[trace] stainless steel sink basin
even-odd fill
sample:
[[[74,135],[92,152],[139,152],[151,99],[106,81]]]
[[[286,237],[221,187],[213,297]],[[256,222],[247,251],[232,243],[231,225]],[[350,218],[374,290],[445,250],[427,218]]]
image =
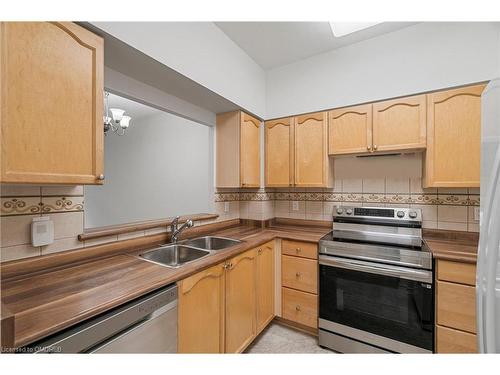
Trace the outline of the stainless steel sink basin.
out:
[[[150,250],[139,255],[146,260],[162,265],[173,268],[177,268],[185,264],[201,258],[210,254],[210,252],[205,250],[188,246],[184,244],[174,244],[172,245],[164,246]]]
[[[227,238],[210,236],[204,236],[206,237],[201,237],[187,240],[182,243],[183,245],[190,246],[200,249],[209,250],[211,251],[222,250],[235,245],[242,241]]]

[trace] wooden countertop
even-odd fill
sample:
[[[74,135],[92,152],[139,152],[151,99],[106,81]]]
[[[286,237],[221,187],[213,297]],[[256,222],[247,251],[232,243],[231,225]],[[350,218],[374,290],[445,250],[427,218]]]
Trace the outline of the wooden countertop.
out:
[[[243,240],[242,243],[218,252],[176,269],[168,268],[141,259],[136,256],[145,250],[125,250],[121,253],[89,261],[70,264],[43,272],[6,280],[2,282],[2,304],[14,317],[14,345],[18,347],[26,345],[113,308],[149,292],[175,282],[245,251],[277,238],[314,242],[318,242],[320,238],[331,230],[329,225],[293,225],[288,222],[283,224],[274,224],[267,228],[245,225],[237,225],[227,228],[211,231],[210,234]],[[476,262],[477,242],[472,238],[456,238],[426,231],[423,238],[436,258],[472,262]]]
[[[424,230],[423,234],[424,240],[432,253],[435,259],[443,259],[462,262],[473,263],[477,263],[477,256],[479,236],[479,233],[443,231],[434,230]]]
[[[316,242],[329,231],[329,227],[278,225],[266,228],[240,225],[213,232],[210,234],[239,239],[244,242],[176,269],[169,268],[139,259],[136,255],[141,251],[135,251],[103,258],[17,279],[5,280],[2,284],[2,302],[10,311],[14,317],[15,327],[15,347],[24,346],[131,300],[156,289],[175,282],[247,250],[256,247],[277,237],[312,242]]]

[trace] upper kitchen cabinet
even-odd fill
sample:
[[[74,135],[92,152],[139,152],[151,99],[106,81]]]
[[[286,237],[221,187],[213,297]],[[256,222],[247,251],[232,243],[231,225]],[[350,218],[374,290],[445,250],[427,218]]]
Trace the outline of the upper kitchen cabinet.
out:
[[[478,187],[480,182],[480,146],[481,124],[481,94],[485,86],[485,84],[478,85],[427,94],[427,148],[424,171],[424,187]]]
[[[372,104],[364,105],[333,110],[329,112],[329,155],[335,155],[363,153],[371,150],[372,140]]]
[[[0,98],[1,106],[1,135],[2,139],[1,164],[1,182],[11,183],[97,184],[103,181],[103,39],[76,24],[67,22],[1,22],[0,33],[1,54],[0,58],[1,84]]]
[[[294,178],[294,185],[300,187],[328,187],[332,185],[333,179],[333,173],[329,159],[327,149],[328,145],[328,120],[327,112],[318,112],[295,117],[294,138],[294,157],[295,161]]]
[[[286,187],[293,185],[293,171],[294,167],[293,156],[293,118],[284,118],[265,122],[265,181],[267,187]]]
[[[359,154],[420,149],[426,148],[426,95],[408,97],[334,110],[329,112],[329,155],[337,155]]]
[[[419,95],[374,103],[373,106],[373,141],[372,145],[373,151],[386,151],[401,150],[424,149],[426,146],[426,95]]]
[[[216,126],[216,186],[221,188],[240,187],[260,187],[260,120],[241,111],[235,111],[217,115]]]

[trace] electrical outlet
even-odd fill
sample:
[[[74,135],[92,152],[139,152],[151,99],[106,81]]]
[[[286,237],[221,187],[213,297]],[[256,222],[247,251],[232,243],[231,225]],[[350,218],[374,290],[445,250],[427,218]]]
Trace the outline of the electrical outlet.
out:
[[[480,208],[478,207],[474,207],[474,219],[475,221],[479,221],[480,219]]]
[[[229,212],[229,202],[224,202],[224,212],[227,212],[225,213]]]
[[[292,201],[292,210],[294,211],[298,211],[299,209],[299,202],[297,201]]]

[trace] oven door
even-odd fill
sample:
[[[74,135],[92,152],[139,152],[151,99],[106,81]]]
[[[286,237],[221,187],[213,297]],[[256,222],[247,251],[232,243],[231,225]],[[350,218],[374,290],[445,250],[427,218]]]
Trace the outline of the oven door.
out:
[[[432,272],[395,266],[322,255],[319,260],[320,274],[319,310],[320,328],[360,341],[395,352],[433,352],[434,314]]]

